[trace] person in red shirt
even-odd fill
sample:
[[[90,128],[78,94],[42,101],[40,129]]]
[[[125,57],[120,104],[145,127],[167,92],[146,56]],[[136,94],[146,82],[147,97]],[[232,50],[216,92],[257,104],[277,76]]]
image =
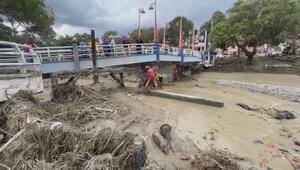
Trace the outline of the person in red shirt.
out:
[[[145,86],[147,89],[149,85],[152,84],[157,88],[158,86],[156,80],[156,75],[154,69],[149,66],[145,66],[147,73],[147,81]]]

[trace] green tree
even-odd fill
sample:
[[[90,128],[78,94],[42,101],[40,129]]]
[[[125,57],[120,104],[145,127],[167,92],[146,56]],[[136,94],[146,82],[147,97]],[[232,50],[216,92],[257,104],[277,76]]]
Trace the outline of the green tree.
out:
[[[153,27],[148,27],[150,28],[142,28],[141,31],[141,38],[145,43],[149,43],[153,42]],[[137,41],[138,35],[138,30],[136,29],[137,30],[133,30],[130,34],[130,40],[133,44],[134,43]]]
[[[0,17],[9,23],[10,23],[12,31],[12,37],[15,38],[20,31],[24,33],[25,31],[29,35],[38,39],[46,41],[49,41],[54,38],[55,34],[51,26],[54,24],[54,15],[51,9],[47,7],[43,0],[6,0],[4,1],[0,1]]]
[[[103,36],[105,39],[109,38],[109,36],[114,36],[114,37],[118,36],[118,32],[116,31],[111,31],[113,30],[109,31],[106,31]]]
[[[256,53],[256,48],[261,45],[266,44],[277,45],[281,42],[283,42],[288,39],[289,36],[297,35],[300,22],[300,0],[239,0],[228,12],[228,19],[223,23],[223,27],[225,23],[225,28],[218,28],[222,26],[217,25],[215,31],[214,29],[211,36],[212,38],[212,43],[220,47],[225,42],[229,44],[233,43],[239,47],[244,53],[248,58],[248,64],[252,64],[253,57]]]
[[[234,43],[232,43],[233,36],[230,29],[231,27],[228,22],[224,21],[222,21],[215,26],[210,34],[209,39],[212,44],[212,49],[220,48],[223,50],[225,50],[230,46],[234,45]]]
[[[80,34],[78,33],[73,36],[74,37],[78,40],[77,41],[81,42],[80,41],[84,40],[89,41],[90,39],[90,34],[86,33]]]
[[[221,11],[217,11],[213,13],[212,18],[204,23],[200,28],[200,32],[203,32],[207,30],[209,32],[211,32],[211,28],[213,27],[222,21],[224,21],[226,19],[226,15],[222,12]]]
[[[81,34],[77,33],[75,35],[71,36],[70,35],[60,36],[58,37],[54,40],[52,45],[59,46],[68,46],[72,45],[72,42],[73,38],[77,38],[75,39],[79,42],[84,40],[89,41],[90,39],[90,34],[86,33]],[[98,41],[97,38],[96,41]]]
[[[180,23],[181,18],[182,17],[178,16],[175,18],[170,22],[169,23],[166,30],[166,38],[170,43],[171,46],[178,46],[179,42]],[[189,36],[189,32],[193,30],[194,25],[192,21],[183,16],[182,19],[182,25],[183,37],[186,41],[187,40]]]
[[[3,19],[0,18],[0,39],[6,41],[10,41],[12,37],[12,32],[11,28],[3,24]]]
[[[66,36],[61,36],[57,37],[54,41],[54,45],[57,46],[67,46],[72,44],[71,41],[72,43],[73,36],[65,35]]]

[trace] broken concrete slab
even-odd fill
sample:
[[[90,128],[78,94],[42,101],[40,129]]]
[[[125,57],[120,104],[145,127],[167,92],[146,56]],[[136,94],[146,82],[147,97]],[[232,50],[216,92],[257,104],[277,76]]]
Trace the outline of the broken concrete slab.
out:
[[[165,98],[178,100],[183,101],[190,102],[194,103],[207,105],[217,107],[224,107],[224,103],[222,102],[212,100],[208,99],[201,98],[199,97],[186,95],[174,93],[161,91],[150,91],[149,94],[154,96],[161,97]]]

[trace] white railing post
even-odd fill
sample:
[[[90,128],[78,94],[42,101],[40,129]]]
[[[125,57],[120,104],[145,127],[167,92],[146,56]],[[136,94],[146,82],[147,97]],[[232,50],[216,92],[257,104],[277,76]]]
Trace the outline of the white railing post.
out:
[[[49,60],[51,62],[52,61],[50,53],[49,47],[47,47],[47,51]]]
[[[14,43],[14,48],[17,53],[19,53],[18,61],[19,63],[23,63],[24,65],[19,67],[22,67],[20,68],[20,72],[25,74],[26,73],[26,69],[25,66],[26,62],[25,58],[22,52],[16,43]]]

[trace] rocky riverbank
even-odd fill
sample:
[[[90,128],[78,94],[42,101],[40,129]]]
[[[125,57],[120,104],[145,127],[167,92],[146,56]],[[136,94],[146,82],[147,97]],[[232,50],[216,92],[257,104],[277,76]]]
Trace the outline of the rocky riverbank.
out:
[[[281,85],[257,84],[259,83],[256,83],[244,82],[229,80],[219,80],[214,82],[216,82],[216,84],[229,87],[245,89],[250,91],[255,92],[266,94],[279,97],[283,99],[295,102],[300,102],[300,87],[289,86]]]

